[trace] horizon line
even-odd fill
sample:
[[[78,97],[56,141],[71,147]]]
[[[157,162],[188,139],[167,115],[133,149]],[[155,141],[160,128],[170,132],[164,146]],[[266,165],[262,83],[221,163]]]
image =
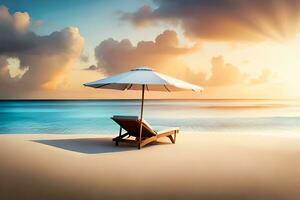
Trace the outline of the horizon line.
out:
[[[126,101],[130,100],[134,101],[141,100],[140,98],[119,98],[121,99],[113,98],[105,98],[101,99],[95,98],[87,99],[89,98],[84,99],[74,98],[65,98],[67,99],[59,98],[58,99],[52,98],[36,98],[32,99],[28,98],[14,98],[10,99],[0,99],[0,101],[119,101],[126,100]],[[145,99],[145,101],[150,100],[155,100],[159,101],[164,100],[168,101],[184,100],[189,101],[194,100],[198,100],[209,101],[207,100],[213,101],[232,100],[300,100],[300,98],[164,98],[160,99],[156,98],[147,98],[149,99]]]

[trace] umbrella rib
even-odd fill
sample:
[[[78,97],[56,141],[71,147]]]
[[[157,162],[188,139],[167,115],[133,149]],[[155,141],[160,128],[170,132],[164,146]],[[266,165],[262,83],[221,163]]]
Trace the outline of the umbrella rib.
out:
[[[169,92],[171,92],[167,87],[164,83],[164,85],[165,89]]]
[[[132,84],[131,83],[127,89],[128,90],[130,90],[132,88]]]
[[[100,88],[111,84],[109,83],[107,84],[103,84],[99,86],[95,87],[97,88]]]
[[[149,91],[148,86],[146,83],[146,87],[147,91]]]
[[[130,84],[129,86],[124,89],[125,90],[130,90],[133,85],[134,84]]]

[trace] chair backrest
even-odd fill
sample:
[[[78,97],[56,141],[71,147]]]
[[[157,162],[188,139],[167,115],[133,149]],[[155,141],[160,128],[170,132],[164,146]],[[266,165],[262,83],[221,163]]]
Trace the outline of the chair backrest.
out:
[[[136,116],[113,116],[111,119],[115,121],[118,124],[132,136],[139,137],[140,131],[140,121],[138,117]],[[147,122],[143,119],[142,124],[142,137],[151,137],[156,135],[156,133]]]

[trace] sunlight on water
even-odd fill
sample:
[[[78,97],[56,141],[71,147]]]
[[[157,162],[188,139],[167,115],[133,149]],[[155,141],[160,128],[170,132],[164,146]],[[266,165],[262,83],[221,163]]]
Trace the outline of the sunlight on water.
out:
[[[239,132],[256,132],[264,134],[282,133],[285,134],[294,134],[300,132],[300,102],[295,100],[171,100],[149,100],[145,102],[145,117],[151,124],[161,126],[175,126],[186,132],[226,132],[230,133]],[[140,107],[140,101],[132,100],[121,100],[115,101],[104,100],[100,101],[0,101],[0,134],[19,133],[93,133],[114,134],[118,132],[118,126],[109,118],[115,115],[139,115]]]

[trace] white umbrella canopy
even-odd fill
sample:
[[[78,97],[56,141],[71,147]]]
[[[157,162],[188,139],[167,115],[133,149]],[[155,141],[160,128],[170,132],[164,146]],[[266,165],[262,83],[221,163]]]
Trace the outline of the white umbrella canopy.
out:
[[[84,86],[103,89],[128,90],[142,90],[142,98],[140,118],[140,129],[139,144],[141,143],[142,129],[143,110],[144,100],[144,90],[151,91],[163,91],[167,92],[180,91],[202,91],[204,88],[173,78],[168,76],[154,71],[150,68],[146,67],[139,67],[141,68],[136,68],[124,73],[102,79],[84,84]]]
[[[144,67],[136,68],[124,73],[109,77],[99,80],[83,84],[86,86],[97,88],[105,89],[126,90],[142,90],[144,84],[146,91],[163,91],[168,92],[189,90],[194,91],[199,91],[203,90],[203,88],[171,77],[154,71],[150,68]]]

